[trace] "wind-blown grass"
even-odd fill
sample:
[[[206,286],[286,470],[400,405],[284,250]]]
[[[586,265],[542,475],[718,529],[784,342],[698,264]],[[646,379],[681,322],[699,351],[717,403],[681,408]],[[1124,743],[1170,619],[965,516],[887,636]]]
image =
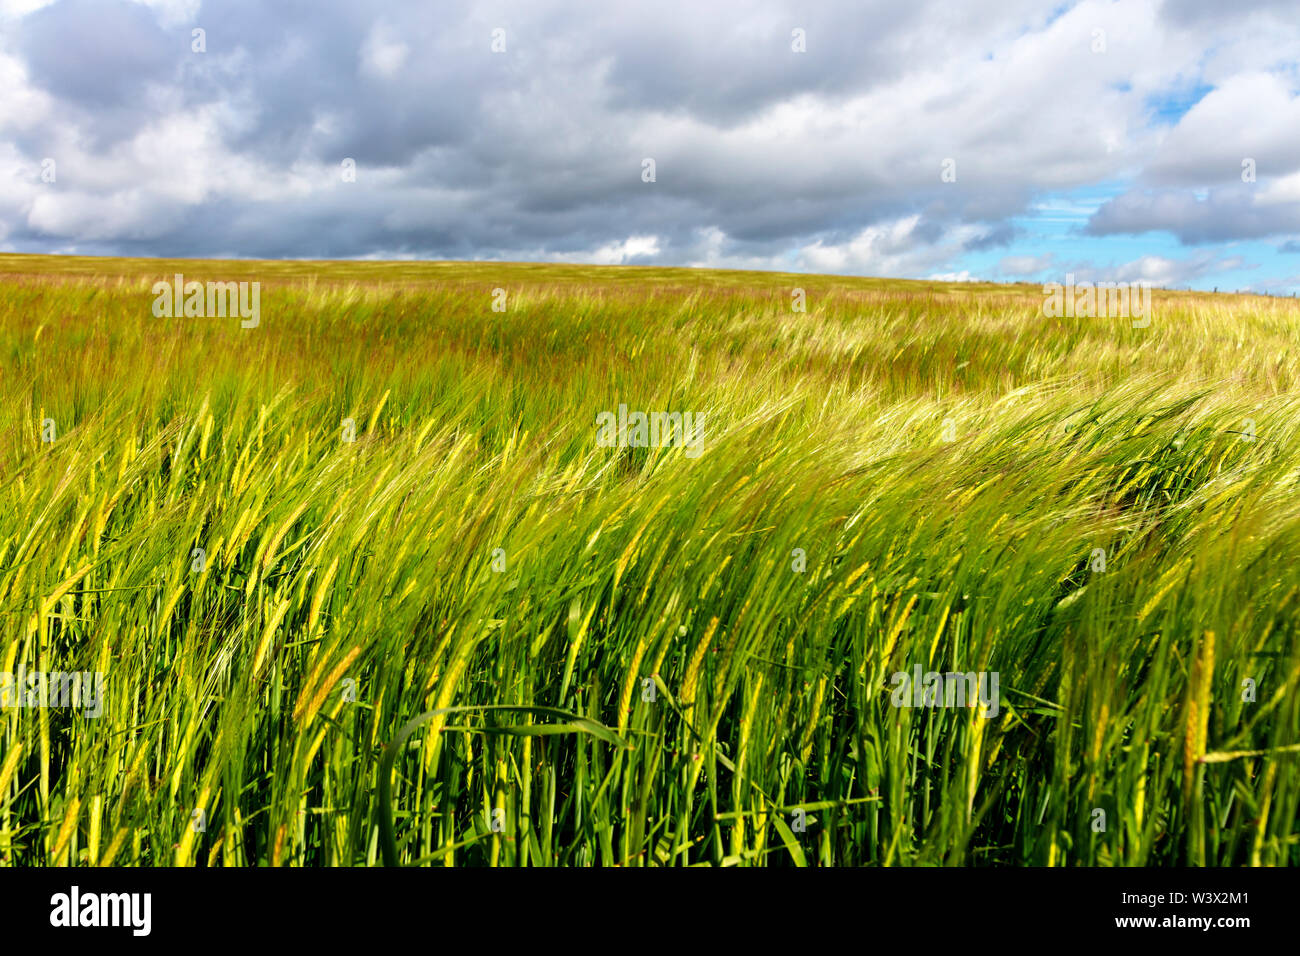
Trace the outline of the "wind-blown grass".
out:
[[[0,862],[18,865],[376,865],[384,861],[381,758],[406,723],[436,709],[390,757],[393,849],[401,862],[440,865],[1295,865],[1300,807],[1300,308],[1291,300],[1157,292],[1150,328],[1111,318],[1043,319],[1037,288],[701,271],[494,264],[177,262],[0,257],[0,671],[103,671],[107,685],[102,717],[53,708],[0,710]],[[263,283],[259,328],[220,318],[154,319],[149,286],[174,274]],[[619,407],[704,413],[704,450],[597,447],[596,415]],[[999,673],[1001,710],[892,707],[891,674],[923,670]],[[807,290],[808,312],[790,311],[793,287]],[[493,288],[507,289],[507,312],[492,312]],[[343,419],[356,421],[356,442],[341,441]]]

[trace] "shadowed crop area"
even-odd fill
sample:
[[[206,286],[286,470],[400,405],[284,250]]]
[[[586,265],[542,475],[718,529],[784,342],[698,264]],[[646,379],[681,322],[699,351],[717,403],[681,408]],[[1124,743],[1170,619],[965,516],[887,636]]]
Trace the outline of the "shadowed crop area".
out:
[[[1300,304],[1263,297],[1155,291],[1149,326],[1109,317],[1045,318],[1041,288],[673,269],[505,264],[161,261],[0,256],[0,864],[63,865],[1294,865],[1300,862]],[[187,281],[260,282],[260,317],[156,315],[153,285]],[[692,415],[695,442],[638,440],[635,420],[603,441],[601,420],[638,412]],[[47,674],[82,675],[72,693],[41,680]]]

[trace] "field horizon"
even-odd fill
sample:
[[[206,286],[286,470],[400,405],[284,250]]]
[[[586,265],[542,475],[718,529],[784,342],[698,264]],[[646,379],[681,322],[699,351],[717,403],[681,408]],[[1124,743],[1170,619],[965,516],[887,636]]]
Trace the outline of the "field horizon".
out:
[[[1031,290],[1040,295],[1043,283],[1021,280],[906,278],[834,273],[640,264],[590,264],[536,260],[382,259],[277,258],[139,257],[0,252],[0,278],[37,275],[120,279],[132,274],[163,277],[198,266],[197,276],[285,280],[348,281],[350,267],[358,267],[359,276],[372,269],[403,273],[401,277],[384,281],[433,281],[439,272],[476,274],[488,279],[493,268],[509,269],[513,274],[528,275],[543,270],[553,274],[550,279],[580,280],[626,272],[628,278],[649,273],[686,280],[691,276],[714,278],[753,276],[759,279],[808,280],[869,284],[883,287],[920,290],[965,289],[972,291],[1007,290]],[[1151,288],[1161,292],[1186,296],[1257,298],[1283,300],[1297,297],[1249,290],[1205,290],[1172,288],[1156,283]],[[321,271],[327,267],[337,274],[327,275]]]

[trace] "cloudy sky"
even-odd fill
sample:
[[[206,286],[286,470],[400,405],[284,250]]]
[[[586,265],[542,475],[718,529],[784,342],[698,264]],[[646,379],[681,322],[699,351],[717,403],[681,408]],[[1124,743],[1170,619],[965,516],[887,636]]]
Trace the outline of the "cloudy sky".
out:
[[[598,0],[432,0],[0,0],[0,251],[120,255],[297,258],[457,258],[713,266],[872,275],[1010,280],[1145,279],[1164,286],[1300,291],[1300,9],[1296,0],[960,0]]]

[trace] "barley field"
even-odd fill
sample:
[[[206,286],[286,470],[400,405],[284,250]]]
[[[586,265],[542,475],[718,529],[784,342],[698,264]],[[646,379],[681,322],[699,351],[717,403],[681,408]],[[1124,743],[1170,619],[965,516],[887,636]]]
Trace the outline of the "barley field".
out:
[[[486,263],[174,261],[0,255],[0,672],[12,676],[0,708],[0,864],[11,866],[587,866],[1268,866],[1300,864],[1300,305],[1292,299],[1156,291],[1149,327],[1124,318],[1044,317],[1042,288],[678,269]],[[260,323],[248,329],[235,317],[155,317],[152,285],[179,273],[188,281],[260,282]],[[694,414],[700,445],[598,442],[598,417],[621,409]],[[96,707],[24,705],[25,674],[102,674]],[[936,673],[995,679],[994,701],[899,696],[896,676]]]

